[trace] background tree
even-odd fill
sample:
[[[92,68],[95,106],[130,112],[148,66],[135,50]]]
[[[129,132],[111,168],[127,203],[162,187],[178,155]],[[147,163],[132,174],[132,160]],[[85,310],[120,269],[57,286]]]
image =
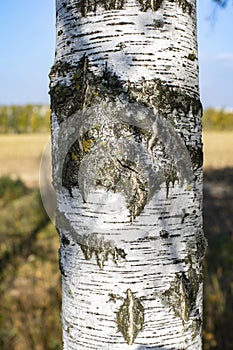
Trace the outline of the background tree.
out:
[[[61,238],[60,261],[62,275],[63,305],[62,309],[64,349],[159,349],[201,349],[202,300],[202,261],[205,249],[205,241],[202,231],[202,178],[201,107],[198,88],[198,70],[196,36],[196,0],[176,0],[145,1],[137,0],[119,1],[57,0],[57,33],[56,60],[51,72],[51,93],[53,156],[53,181],[57,196],[57,215],[56,224]]]

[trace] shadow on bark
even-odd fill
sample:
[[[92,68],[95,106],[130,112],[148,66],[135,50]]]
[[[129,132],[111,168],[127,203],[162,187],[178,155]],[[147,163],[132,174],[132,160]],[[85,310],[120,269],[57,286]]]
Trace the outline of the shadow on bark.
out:
[[[204,174],[204,228],[205,234],[208,240],[208,248],[206,258],[205,266],[204,309],[204,349],[227,350],[233,349],[233,333],[229,331],[229,325],[233,323],[233,287],[232,283],[233,279],[233,201],[233,168],[226,168],[215,170],[207,170]]]

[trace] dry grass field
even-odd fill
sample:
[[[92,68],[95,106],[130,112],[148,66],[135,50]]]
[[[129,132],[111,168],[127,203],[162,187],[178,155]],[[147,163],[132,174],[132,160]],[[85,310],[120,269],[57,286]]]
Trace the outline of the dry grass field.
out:
[[[0,176],[5,175],[10,175],[13,177],[19,177],[30,187],[38,187],[39,181],[39,169],[41,157],[44,149],[48,142],[49,138],[48,134],[23,134],[17,135],[0,135],[0,161],[1,165],[0,170]],[[209,132],[203,132],[204,154],[204,169],[218,169],[226,167],[233,167],[233,132]]]
[[[219,169],[227,167],[233,167],[233,131],[209,131],[203,133],[204,155],[204,168],[208,169],[210,168],[215,169]]]
[[[45,134],[13,134],[11,135],[0,135],[0,176],[9,175],[14,178],[20,177],[29,187],[38,187],[39,183],[39,170],[41,157],[43,153],[44,149],[47,144],[49,140],[49,135]]]

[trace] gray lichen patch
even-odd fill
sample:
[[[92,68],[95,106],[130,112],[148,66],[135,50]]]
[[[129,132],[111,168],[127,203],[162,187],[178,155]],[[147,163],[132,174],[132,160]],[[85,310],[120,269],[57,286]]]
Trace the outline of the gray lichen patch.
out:
[[[117,325],[118,329],[122,334],[127,344],[132,345],[139,332],[143,329],[144,319],[144,308],[139,298],[136,298],[130,289],[127,289],[126,293],[126,297],[122,305],[117,313],[116,320]]]
[[[63,61],[58,60],[54,65],[53,65],[50,71],[50,72],[49,76],[52,81],[54,79],[56,75],[61,76],[66,76],[66,75],[73,67],[70,63]]]
[[[186,119],[189,125],[192,124],[194,129],[200,128],[200,121],[202,114],[202,105],[198,96],[191,95],[179,88],[166,84],[159,79],[153,79],[155,80],[148,81],[142,80],[140,84],[131,83],[128,87],[128,91],[129,101],[133,101],[135,100],[140,104],[152,107],[166,120],[175,127],[181,124],[184,125]],[[197,143],[190,143],[189,140],[190,136],[184,134],[182,129],[180,129],[180,134],[185,143],[191,157],[193,172],[202,167],[203,160],[202,145],[200,140],[197,140]]]
[[[59,61],[52,67],[50,75],[51,81],[50,85],[51,105],[52,111],[54,111],[60,123],[74,113],[78,111],[91,106],[104,100],[115,101],[119,96],[126,101],[131,102],[135,101],[142,105],[155,108],[161,116],[173,123],[173,112],[176,111],[177,115],[184,115],[188,118],[192,113],[194,120],[198,115],[199,119],[202,112],[202,106],[199,97],[191,96],[181,89],[163,83],[160,79],[156,79],[149,81],[142,81],[136,84],[132,82],[126,82],[121,80],[105,66],[101,74],[97,75],[90,71],[88,57],[84,55],[76,66],[65,62]]]
[[[130,212],[131,222],[136,218],[136,216],[140,215],[146,204],[148,200],[148,182],[142,170],[134,163],[130,161],[124,163],[121,161],[119,161],[122,170],[120,173],[120,180],[116,187],[116,192],[120,191],[124,193],[127,199],[129,212]]]
[[[204,234],[203,230],[201,230],[196,234],[196,238],[197,256],[198,258],[200,263],[202,262],[205,256],[208,244],[208,242]]]
[[[187,263],[191,266],[195,266],[199,267],[202,263],[206,252],[207,244],[207,239],[205,238],[203,230],[199,230],[195,235],[195,238],[192,239],[188,241],[187,246],[187,253],[188,251],[187,258]]]
[[[154,19],[153,22],[153,26],[155,29],[159,29],[164,27],[164,20],[162,19]]]
[[[100,75],[95,75],[90,71],[88,58],[85,54],[76,65],[71,65],[70,63],[59,61],[51,68],[50,77],[50,85],[51,107],[52,111],[54,111],[57,117],[59,123],[60,123],[76,112],[94,104],[100,102],[106,98],[113,101],[118,96],[124,92],[123,83],[119,81],[116,75],[111,73],[105,65],[105,67]]]
[[[162,294],[162,298],[163,302],[173,310],[176,316],[180,317],[183,323],[187,322],[194,307],[196,303],[196,299],[199,288],[199,281],[195,272],[196,271],[190,269],[187,276],[184,272],[180,273],[176,273],[175,277],[171,284],[169,289]]]
[[[199,97],[191,96],[179,89],[166,84],[158,79],[147,81],[141,81],[137,83],[121,81],[105,66],[101,74],[95,75],[89,68],[88,57],[84,55],[76,66],[60,61],[55,64],[51,71],[51,82],[50,89],[52,109],[61,125],[64,120],[77,116],[78,129],[82,129],[86,121],[80,121],[80,115],[89,109],[95,111],[95,106],[124,103],[131,106],[136,100],[139,107],[152,107],[157,111],[145,129],[130,124],[130,119],[125,124],[121,122],[117,123],[111,121],[113,111],[108,110],[108,120],[102,111],[96,118],[95,125],[90,124],[84,132],[78,131],[77,140],[67,153],[63,167],[62,176],[62,185],[68,189],[72,196],[72,187],[79,187],[85,201],[88,188],[104,187],[114,192],[120,192],[124,194],[130,214],[131,222],[141,213],[148,201],[158,188],[157,183],[147,172],[155,173],[159,169],[160,173],[166,180],[167,196],[170,188],[177,180],[181,186],[184,179],[180,175],[180,169],[187,169],[186,165],[180,167],[172,149],[167,146],[167,142],[159,141],[159,137],[165,138],[164,134],[155,136],[152,126],[157,115],[170,124],[173,129],[174,140],[178,139],[175,127],[181,123],[179,119],[187,117],[192,123],[199,123],[201,107]],[[200,145],[191,142],[186,146],[190,152],[194,170],[201,166],[202,158]],[[145,171],[145,167],[152,163],[150,157],[155,157],[159,167]],[[179,150],[182,142],[178,141],[177,150]],[[176,168],[171,169],[171,163],[175,163]],[[103,118],[105,118],[106,122],[103,130]],[[142,154],[144,151],[143,157],[133,156]],[[92,174],[92,179],[85,174]],[[182,146],[185,149],[186,139]],[[175,152],[182,158],[179,151]],[[179,135],[183,138],[182,130]],[[186,138],[189,143],[190,135]],[[114,153],[114,148],[119,154]],[[186,158],[180,161],[186,162]]]
[[[54,66],[51,68],[50,77],[50,86],[51,108],[55,113],[57,117],[59,123],[60,123],[79,109],[83,108],[86,98],[87,90],[88,92],[87,69],[88,63],[87,59],[84,55],[76,67],[66,62],[60,61],[56,62]],[[55,85],[54,83],[55,79],[59,78]],[[68,80],[70,83],[66,84]]]
[[[174,122],[172,118],[173,111],[177,111],[177,115],[184,115],[188,117],[191,111],[193,116],[198,115],[202,109],[202,105],[200,101],[199,97],[189,95],[183,90],[178,88],[171,85],[165,84],[159,79],[155,79],[150,81],[144,81],[139,85],[130,84],[129,89],[129,96],[132,100],[136,100],[140,103],[145,105],[152,106],[158,110],[161,116],[168,120],[172,123]]]
[[[196,314],[194,319],[193,319],[190,327],[192,332],[192,339],[193,339],[197,336],[201,334],[202,328],[202,320],[199,314],[199,312],[196,313],[198,314]]]
[[[145,173],[144,166],[140,161],[135,161],[131,160],[131,150],[136,154],[138,145],[145,136],[145,134],[141,133],[139,128],[129,125],[119,123],[111,125],[95,125],[80,136],[80,139],[75,142],[70,149],[65,159],[62,175],[62,183],[69,191],[72,196],[72,187],[79,188],[82,194],[83,200],[86,201],[89,191],[94,188],[105,188],[107,191],[120,192],[125,196],[128,210],[129,210],[131,221],[142,212],[148,200],[148,180]]]
[[[159,234],[162,239],[166,239],[169,238],[169,232],[167,230],[163,229],[159,232]]]
[[[105,262],[108,261],[109,257],[112,257],[113,260],[116,265],[120,259],[120,258],[124,259],[126,258],[126,254],[124,250],[120,248],[115,247],[112,241],[106,240],[105,241],[104,237],[99,237],[97,234],[93,233],[92,234],[83,236],[83,237],[79,239],[79,244],[81,249],[84,255],[86,260],[90,260],[93,256],[94,255],[96,259],[96,261],[100,269],[103,269]]]
[[[189,241],[187,245],[187,255],[185,260],[186,264],[189,268],[188,272],[188,276],[193,291],[193,295],[197,295],[199,288],[201,282],[202,284],[203,280],[203,261],[206,250],[207,245],[207,241],[204,235],[203,231],[198,231],[200,232],[196,233],[195,238]]]

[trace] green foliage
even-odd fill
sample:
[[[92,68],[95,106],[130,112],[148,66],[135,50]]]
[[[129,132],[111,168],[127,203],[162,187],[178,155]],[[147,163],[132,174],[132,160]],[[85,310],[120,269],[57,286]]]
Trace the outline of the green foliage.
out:
[[[229,130],[233,130],[233,111],[226,111],[223,109],[219,110],[210,108],[205,110],[204,111],[202,123],[203,123],[203,128],[205,131],[214,130],[223,130],[221,131]]]
[[[38,105],[27,105],[23,106],[0,106],[0,133],[24,133],[45,132],[49,132],[50,118],[50,110],[48,106]]]

